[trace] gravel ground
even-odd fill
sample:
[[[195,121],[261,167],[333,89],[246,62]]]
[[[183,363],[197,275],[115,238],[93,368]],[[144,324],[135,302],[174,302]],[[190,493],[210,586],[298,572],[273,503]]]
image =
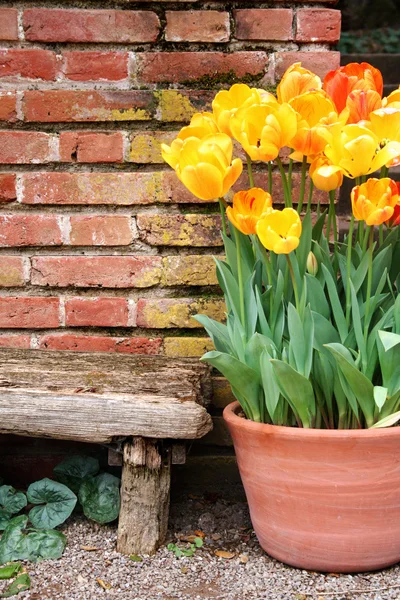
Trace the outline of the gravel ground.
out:
[[[116,553],[116,526],[99,526],[80,517],[73,517],[63,529],[68,538],[68,545],[61,560],[26,565],[32,581],[32,590],[19,594],[18,600],[105,600],[117,598],[121,600],[296,600],[400,600],[400,565],[381,572],[356,575],[326,575],[289,568],[268,557],[259,547],[250,523],[246,504],[242,502],[230,502],[215,493],[200,497],[191,495],[181,498],[172,504],[168,540],[185,546],[185,539],[197,530],[204,532],[204,546],[190,558],[178,558],[164,546],[153,557],[144,557],[141,563]],[[214,552],[222,550],[232,554],[232,558],[218,557]],[[1,593],[8,582],[0,582]]]

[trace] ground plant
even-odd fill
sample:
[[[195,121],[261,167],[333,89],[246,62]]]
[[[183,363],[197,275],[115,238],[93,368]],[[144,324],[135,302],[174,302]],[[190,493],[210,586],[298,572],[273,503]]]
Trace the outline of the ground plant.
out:
[[[353,63],[329,73],[323,80],[297,62],[288,69],[274,94],[239,83],[217,93],[212,104],[213,112],[194,115],[189,126],[183,128],[170,146],[163,145],[163,156],[185,186],[200,199],[209,202],[219,199],[226,260],[216,260],[217,277],[226,301],[226,322],[220,323],[203,314],[194,317],[205,327],[216,348],[202,357],[226,377],[247,418],[257,422],[308,428],[337,429],[379,428],[395,425],[400,418],[400,194],[399,186],[390,176],[390,169],[400,162],[400,88],[384,99],[382,74],[368,63]],[[335,201],[344,176],[355,181],[351,194],[352,214],[345,232],[338,232]],[[243,164],[241,157],[233,158],[233,139],[246,159],[248,187],[232,195],[231,188],[242,174]],[[278,176],[281,183],[281,195],[274,192]]]

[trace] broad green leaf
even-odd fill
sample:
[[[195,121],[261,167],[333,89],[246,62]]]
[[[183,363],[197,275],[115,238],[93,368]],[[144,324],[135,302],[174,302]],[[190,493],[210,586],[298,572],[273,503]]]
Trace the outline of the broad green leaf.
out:
[[[327,213],[326,209],[320,216],[317,220],[312,229],[312,239],[319,243],[321,237],[325,222]]]
[[[302,231],[299,245],[295,252],[297,258],[299,269],[300,276],[303,277],[306,272],[307,260],[310,250],[311,252],[312,235],[312,231],[311,212],[307,211],[305,216],[302,222]]]
[[[324,349],[324,345],[331,343],[340,342],[340,338],[338,333],[336,329],[331,322],[324,318],[319,312],[313,311],[312,315],[314,322],[314,346],[319,352],[326,353]]]
[[[371,426],[370,428],[380,428],[389,427],[397,423],[400,419],[400,411],[397,412],[382,419],[376,423]]]
[[[29,514],[29,518],[35,528],[42,529],[52,529],[63,523],[71,514],[77,502],[77,497],[68,487],[58,482],[45,478],[30,485],[27,491],[28,500],[31,504],[40,505],[32,508]]]
[[[385,352],[389,351],[391,349],[400,344],[400,335],[395,333],[384,331],[383,332],[382,330],[378,332],[379,337],[383,345]]]
[[[368,272],[369,258],[369,254],[370,253],[366,252],[363,257],[359,265],[355,271],[353,275],[351,280],[355,291],[357,293],[363,284],[366,278]],[[344,277],[343,280],[346,281],[346,277]]]
[[[373,392],[375,403],[379,411],[380,412],[385,403],[387,399],[388,392],[388,388],[380,386],[374,386],[373,391]]]
[[[231,352],[231,348],[228,330],[227,331],[227,326],[212,319],[205,315],[201,314],[202,315],[196,315],[192,317],[201,324],[203,325],[211,339],[215,347],[218,351],[225,352]]]
[[[83,456],[76,455],[67,458],[54,468],[54,475],[57,481],[67,486],[77,495],[81,484],[84,479],[95,476],[100,471],[99,463],[97,459],[87,456]]]
[[[307,376],[304,371],[305,355],[306,351],[302,320],[293,304],[289,303],[288,308],[288,321],[289,343],[289,360],[292,367],[301,374]]]
[[[28,516],[22,515],[11,519],[0,539],[0,564],[7,563],[16,560],[22,560],[26,559],[26,550],[20,545],[24,538],[23,530],[25,529],[28,521]]]
[[[326,267],[322,264],[322,269],[324,273],[326,283],[333,313],[337,329],[339,333],[342,342],[345,340],[348,334],[348,329],[345,316],[342,307],[341,302],[338,295],[337,288],[337,284]]]
[[[273,366],[278,385],[283,395],[287,400],[298,415],[304,427],[308,428],[312,426],[312,420],[315,414],[315,399],[313,389],[309,380],[295,370],[288,364],[280,360],[273,359],[271,362]]]
[[[307,282],[307,301],[310,305],[312,311],[315,311],[320,314],[326,319],[330,319],[330,309],[328,301],[327,301],[323,287],[318,279],[310,274],[306,273],[305,277]]]
[[[375,295],[381,276],[385,269],[390,270],[392,259],[392,247],[388,246],[375,257],[373,261],[372,272],[372,280],[371,293]]]
[[[79,499],[83,509],[84,514],[90,519],[102,524],[111,522],[118,518],[120,507],[120,479],[108,473],[102,473],[95,477],[87,480],[82,483],[79,492]]]
[[[269,337],[272,341],[273,335],[268,323],[265,313],[259,288],[255,290],[257,306],[258,314],[258,321],[261,332],[264,336]]]
[[[17,492],[12,486],[2,485],[0,488],[0,507],[11,514],[15,514],[27,506],[27,498],[23,492]]]
[[[358,303],[358,299],[352,282],[350,282],[351,298],[351,305],[354,331],[361,359],[362,368],[362,372],[365,373],[367,367],[368,361],[367,350],[363,332],[362,322],[360,314],[360,308]]]
[[[51,529],[49,530],[36,530],[29,533],[26,537],[26,544],[28,559],[33,561],[40,559],[57,559],[61,557],[67,544],[67,539],[64,533]]]
[[[275,421],[275,413],[281,394],[275,378],[274,371],[271,362],[271,357],[267,351],[264,351],[261,356],[260,361],[261,376],[264,392],[264,397],[267,410],[273,423]]]
[[[27,573],[23,573],[16,578],[6,589],[0,596],[0,598],[8,598],[17,595],[22,592],[26,590],[30,589],[31,583],[30,577]]]
[[[13,578],[20,571],[22,566],[21,562],[14,562],[0,568],[0,580],[5,580]]]
[[[4,530],[7,526],[12,517],[12,513],[9,512],[1,508],[0,509],[0,531]]]
[[[259,333],[255,333],[251,338],[247,344],[245,350],[245,360],[246,364],[260,375],[260,357],[265,349],[270,355],[274,351],[275,347],[273,341]]]

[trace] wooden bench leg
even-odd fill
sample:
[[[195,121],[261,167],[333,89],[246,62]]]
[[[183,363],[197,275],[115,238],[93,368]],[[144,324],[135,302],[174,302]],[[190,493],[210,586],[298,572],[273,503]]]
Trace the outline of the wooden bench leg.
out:
[[[125,443],[124,448],[121,490],[121,505],[118,530],[117,550],[124,554],[153,554],[164,541],[167,532],[169,509],[171,473],[171,456],[169,451],[160,452],[157,441],[145,438],[136,437],[130,442]]]

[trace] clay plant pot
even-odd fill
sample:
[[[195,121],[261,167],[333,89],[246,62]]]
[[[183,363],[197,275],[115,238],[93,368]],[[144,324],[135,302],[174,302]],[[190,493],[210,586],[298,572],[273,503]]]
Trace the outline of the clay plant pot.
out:
[[[240,473],[246,493],[253,525],[260,544],[267,553],[280,561],[296,567],[315,571],[348,573],[380,569],[400,561],[400,427],[369,430],[326,430],[293,428],[256,423],[239,416],[240,405],[235,401],[224,409],[224,417],[233,439]]]

